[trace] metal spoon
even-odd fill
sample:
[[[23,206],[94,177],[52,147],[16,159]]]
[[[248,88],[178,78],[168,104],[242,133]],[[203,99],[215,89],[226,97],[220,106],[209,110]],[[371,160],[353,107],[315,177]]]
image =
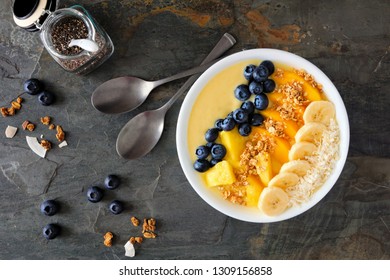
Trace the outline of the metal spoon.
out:
[[[91,102],[94,108],[104,113],[111,114],[117,114],[132,111],[143,103],[153,89],[165,83],[205,71],[208,68],[218,60],[214,60],[206,64],[204,64],[169,77],[155,81],[146,81],[137,77],[127,76],[115,78],[107,81],[100,85],[93,93],[91,98]]]
[[[118,154],[122,157],[128,159],[135,159],[143,156],[150,152],[158,142],[161,136],[163,131],[165,115],[168,110],[181,94],[185,92],[200,75],[200,73],[189,78],[172,98],[163,106],[157,109],[143,112],[139,114],[129,121],[122,129],[117,137],[116,148]],[[234,45],[236,41],[232,35],[225,33],[223,36],[213,49],[202,63],[203,64],[208,62],[213,59],[217,58]]]

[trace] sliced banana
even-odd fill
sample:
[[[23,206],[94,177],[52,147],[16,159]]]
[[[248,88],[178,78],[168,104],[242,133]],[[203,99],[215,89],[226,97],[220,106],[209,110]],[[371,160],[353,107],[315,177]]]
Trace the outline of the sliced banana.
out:
[[[285,173],[280,173],[273,177],[270,182],[269,181],[268,187],[276,187],[280,188],[285,189],[291,186],[297,185],[299,181],[299,177],[295,173],[287,172],[283,172]]]
[[[280,214],[284,212],[288,206],[289,198],[286,192],[280,188],[276,187],[266,187],[262,192],[259,198],[258,207],[263,213],[269,216],[275,216]]]
[[[316,153],[317,148],[313,143],[304,141],[302,142],[298,142],[294,144],[291,148],[289,152],[289,160],[291,161],[295,160],[304,159],[308,156],[314,155],[313,154],[315,151]]]
[[[323,123],[321,124],[327,125],[329,124],[331,119],[335,117],[335,109],[334,104],[328,101],[315,101],[310,103],[308,107],[306,109],[303,115],[303,119],[305,123],[316,122]]]
[[[280,173],[286,173],[284,172],[293,173],[299,176],[305,176],[307,172],[310,167],[310,163],[308,161],[304,160],[292,160],[294,161],[287,162],[283,164],[280,170]]]
[[[300,142],[305,141],[313,143],[318,143],[321,139],[323,133],[326,129],[326,127],[324,124],[315,122],[309,122],[311,123],[307,123],[300,128],[297,132],[295,136],[295,140],[296,142]]]

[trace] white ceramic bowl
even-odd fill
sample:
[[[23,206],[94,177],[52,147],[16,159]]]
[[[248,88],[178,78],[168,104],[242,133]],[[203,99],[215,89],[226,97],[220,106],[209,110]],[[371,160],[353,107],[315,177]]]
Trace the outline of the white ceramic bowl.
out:
[[[337,89],[326,75],[318,68],[310,62],[294,54],[284,51],[273,49],[252,49],[233,54],[216,63],[201,75],[191,88],[184,100],[179,114],[176,137],[178,154],[181,165],[185,175],[193,188],[203,200],[219,211],[231,217],[248,222],[263,223],[275,222],[285,220],[296,216],[308,210],[320,201],[330,190],[336,182],[342,170],[346,160],[349,146],[349,125],[347,113],[343,102]],[[298,69],[302,69],[313,75],[315,79],[318,83],[322,84],[324,92],[327,97],[336,106],[336,116],[340,130],[340,147],[339,158],[331,175],[320,189],[314,193],[308,202],[298,207],[294,207],[290,208],[280,215],[274,217],[270,217],[263,214],[256,208],[237,205],[223,199],[221,194],[211,191],[204,183],[198,172],[194,170],[188,145],[188,124],[193,105],[202,89],[216,74],[230,66],[243,61],[253,59],[268,60]]]

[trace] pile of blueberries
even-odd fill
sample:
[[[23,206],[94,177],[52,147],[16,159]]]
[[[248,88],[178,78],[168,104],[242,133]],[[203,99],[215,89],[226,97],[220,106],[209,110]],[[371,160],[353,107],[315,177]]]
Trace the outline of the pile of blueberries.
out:
[[[47,216],[52,216],[56,214],[60,209],[60,205],[58,201],[54,200],[45,200],[41,205],[40,209],[43,214]],[[61,232],[61,225],[54,223],[48,223],[43,229],[43,236],[48,240],[56,238]],[[102,189],[96,186],[88,187],[87,193],[87,197],[89,201],[94,203],[98,202],[102,200],[104,194]],[[104,184],[106,189],[112,190],[117,188],[120,184],[120,178],[115,175],[108,175],[105,179]],[[124,208],[123,203],[117,200],[113,200],[109,205],[109,209],[112,213],[116,215],[121,213]]]
[[[32,95],[37,95],[38,93],[38,100],[42,105],[47,106],[51,105],[55,100],[55,95],[51,92],[44,89],[44,85],[40,80],[33,78],[29,79],[24,82],[24,90],[27,94]]]
[[[270,60],[265,60],[258,66],[251,64],[246,66],[244,70],[244,76],[248,83],[237,86],[234,92],[235,97],[239,100],[243,102],[240,107],[230,113],[223,119],[217,119],[213,128],[208,129],[205,134],[206,145],[197,146],[196,153],[197,159],[194,163],[194,169],[199,172],[204,172],[224,158],[226,154],[226,148],[221,144],[215,143],[220,131],[228,131],[232,130],[237,126],[239,134],[243,136],[249,136],[252,130],[252,126],[259,126],[263,123],[264,117],[258,112],[267,108],[269,103],[268,98],[266,94],[273,92],[276,86],[275,82],[268,77],[273,74],[275,70],[274,64]],[[255,97],[251,102],[252,93]]]

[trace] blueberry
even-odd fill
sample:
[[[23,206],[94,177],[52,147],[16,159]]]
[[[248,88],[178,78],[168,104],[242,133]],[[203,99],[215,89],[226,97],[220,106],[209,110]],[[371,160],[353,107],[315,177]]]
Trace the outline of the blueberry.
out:
[[[205,146],[209,149],[210,152],[212,147],[215,143],[213,142],[207,142]]]
[[[252,74],[253,72],[256,67],[255,65],[251,64],[249,65],[247,65],[244,70],[244,75],[245,79],[249,80],[248,81],[252,79]]]
[[[231,117],[226,117],[228,118],[225,118],[222,124],[222,128],[224,131],[228,131],[232,130],[235,126],[236,124],[235,120]]]
[[[254,104],[256,109],[259,110],[263,110],[267,108],[269,103],[268,97],[263,93],[262,93],[258,95],[257,94],[254,100]]]
[[[236,98],[241,101],[245,101],[250,98],[251,94],[247,85],[238,85],[234,92]]]
[[[214,125],[214,127],[218,129],[220,131],[222,131],[222,125],[223,119],[217,119]]]
[[[273,92],[276,86],[275,81],[271,79],[268,79],[263,82],[263,90],[265,93],[269,93]]]
[[[208,142],[213,142],[218,138],[219,130],[216,128],[211,128],[207,130],[205,134],[205,140]]]
[[[46,239],[50,240],[53,239],[59,235],[61,230],[60,226],[59,226],[56,224],[47,224],[43,229],[43,235]]]
[[[199,172],[204,172],[208,170],[211,166],[209,161],[205,159],[198,159],[194,162],[194,166],[193,164],[195,170]]]
[[[40,209],[42,213],[48,216],[52,216],[58,212],[59,206],[57,202],[53,200],[46,200],[41,204]]]
[[[35,95],[39,93],[39,92],[43,90],[43,84],[37,79],[31,78],[33,79],[26,80],[24,83],[24,91],[29,94],[31,95]]]
[[[122,212],[124,208],[123,203],[117,200],[115,200],[110,203],[109,208],[112,213],[116,215],[121,213]]]
[[[269,72],[267,68],[265,66],[261,65],[254,70],[253,75],[252,75],[254,80],[257,82],[261,82],[265,81],[268,77],[269,76]]]
[[[243,136],[248,136],[251,132],[251,128],[250,124],[246,123],[241,123],[243,124],[239,124],[238,129],[240,135]]]
[[[196,152],[195,152],[198,159],[206,159],[208,156],[210,152],[210,148],[204,145],[199,146],[196,150]],[[209,143],[211,143],[210,141]]]
[[[228,118],[233,118],[233,111],[232,111],[225,117]]]
[[[116,175],[111,175],[113,174],[109,175],[105,178],[104,184],[106,188],[112,190],[112,189],[116,189],[120,184],[120,178]]]
[[[91,202],[96,203],[102,200],[103,196],[103,190],[100,188],[96,186],[93,186],[88,188],[87,193],[88,200]]]
[[[48,91],[42,91],[38,96],[38,100],[42,105],[46,106],[50,105],[54,102],[55,98],[54,94]]]
[[[255,81],[251,81],[253,82],[250,82],[249,86],[249,90],[251,93],[256,95],[262,93],[263,91],[263,85],[260,83]]]
[[[226,154],[226,148],[221,144],[215,144],[211,150],[211,155],[213,159],[222,160]]]
[[[217,159],[213,158],[210,160],[210,163],[211,167],[215,166],[217,163],[221,161],[221,159]]]
[[[267,75],[272,75],[273,74],[275,70],[275,66],[274,65],[271,61],[267,60],[263,61],[260,65],[261,65],[265,66],[268,70],[268,72],[269,74]]]
[[[251,125],[255,126],[259,126],[263,123],[264,119],[264,117],[260,114],[253,114],[250,119],[249,122]]]
[[[247,122],[248,118],[248,113],[244,109],[238,108],[240,109],[236,109],[233,113],[233,117],[237,124],[238,123],[243,123]]]
[[[243,102],[240,108],[246,111],[248,114],[249,115],[253,113],[255,109],[254,105],[252,101],[247,101]]]

